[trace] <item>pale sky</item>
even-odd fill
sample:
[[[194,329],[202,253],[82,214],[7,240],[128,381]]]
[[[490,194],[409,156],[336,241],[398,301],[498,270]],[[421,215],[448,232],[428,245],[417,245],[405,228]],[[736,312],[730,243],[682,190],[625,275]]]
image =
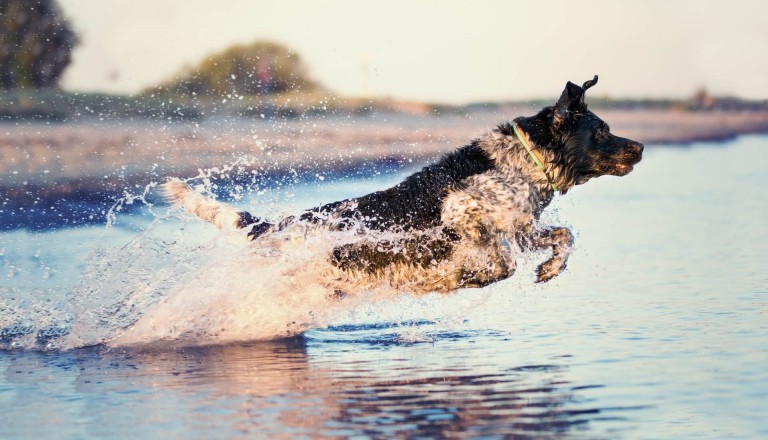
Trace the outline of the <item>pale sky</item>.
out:
[[[567,80],[581,83],[598,73],[601,78],[592,96],[631,97],[689,97],[702,85],[714,93],[757,99],[768,99],[768,2],[761,0],[694,0],[471,1],[405,0],[359,1],[219,0],[58,0],[82,40],[62,81],[67,90],[133,93],[174,76],[185,65],[192,65],[232,44],[267,39],[288,45],[303,57],[313,78],[344,96],[382,96],[447,103],[551,97],[558,95]]]

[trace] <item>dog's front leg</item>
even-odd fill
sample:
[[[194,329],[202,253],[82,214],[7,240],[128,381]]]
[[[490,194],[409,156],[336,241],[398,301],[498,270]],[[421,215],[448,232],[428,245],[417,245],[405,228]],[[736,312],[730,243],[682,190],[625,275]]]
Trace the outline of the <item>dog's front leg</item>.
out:
[[[539,265],[537,269],[537,282],[546,282],[553,278],[562,272],[566,267],[567,260],[570,253],[573,242],[573,235],[570,230],[564,227],[556,227],[538,232],[531,237],[530,244],[535,247],[541,249],[551,248],[553,253],[551,258]]]
[[[499,242],[493,241],[486,244],[479,248],[486,254],[487,258],[481,265],[472,268],[469,266],[462,267],[459,273],[459,279],[456,287],[469,288],[480,288],[511,277],[515,271],[516,267],[516,263],[508,251]]]

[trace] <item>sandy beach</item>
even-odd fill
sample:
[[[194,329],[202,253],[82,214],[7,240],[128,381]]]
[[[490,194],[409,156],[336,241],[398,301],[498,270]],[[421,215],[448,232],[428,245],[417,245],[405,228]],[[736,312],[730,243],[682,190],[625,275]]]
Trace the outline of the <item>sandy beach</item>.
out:
[[[324,173],[344,174],[353,170],[384,164],[403,166],[427,161],[465,144],[482,132],[516,115],[532,114],[536,109],[522,108],[507,108],[496,112],[476,112],[465,115],[422,116],[400,113],[385,113],[367,117],[334,116],[291,120],[265,120],[258,118],[213,119],[197,122],[127,121],[87,121],[68,124],[32,123],[0,123],[0,203],[7,209],[53,201],[63,197],[77,200],[108,201],[128,190],[172,177],[190,178],[212,168],[224,169],[237,164],[227,178],[237,179],[245,176],[274,176],[284,174],[320,176]],[[721,141],[743,134],[768,132],[768,112],[691,112],[664,110],[596,110],[611,126],[613,133],[642,141],[649,147],[690,143],[694,141]]]

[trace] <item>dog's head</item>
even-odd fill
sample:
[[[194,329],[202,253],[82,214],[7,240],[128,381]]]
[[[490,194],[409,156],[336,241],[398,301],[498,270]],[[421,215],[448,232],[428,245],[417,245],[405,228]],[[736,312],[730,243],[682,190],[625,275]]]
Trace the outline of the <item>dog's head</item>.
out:
[[[591,178],[607,175],[623,176],[629,173],[642,157],[643,145],[637,141],[612,135],[608,124],[587,108],[585,101],[585,91],[597,83],[598,76],[588,81],[581,87],[568,81],[556,105],[544,109],[537,115],[520,121],[521,127],[530,133],[531,138],[539,147],[549,150],[556,166],[560,169],[559,176],[564,188],[585,183]]]

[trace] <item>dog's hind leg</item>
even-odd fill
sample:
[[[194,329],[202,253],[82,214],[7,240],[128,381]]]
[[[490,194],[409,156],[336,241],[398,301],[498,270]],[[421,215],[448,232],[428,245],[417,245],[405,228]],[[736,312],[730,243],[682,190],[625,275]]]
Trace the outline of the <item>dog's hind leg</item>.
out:
[[[339,246],[332,251],[330,259],[331,264],[339,269],[353,273],[361,273],[370,278],[385,274],[396,284],[402,282],[423,292],[436,291],[450,291],[460,288],[480,288],[509,277],[515,272],[516,263],[499,242],[489,241],[481,246],[471,245],[464,241],[450,229],[446,228],[443,232],[436,236],[431,234],[419,234],[400,240],[362,241]]]
[[[400,240],[363,241],[346,244],[333,249],[330,260],[332,265],[340,269],[350,271],[358,271],[373,274],[394,265],[407,265],[424,268],[428,268],[449,258],[454,251],[454,242],[459,238],[454,235],[442,233],[437,237],[430,234],[424,234],[416,235]]]
[[[539,265],[537,269],[537,282],[546,282],[553,278],[562,272],[566,267],[567,260],[570,253],[573,242],[573,235],[570,230],[564,227],[557,227],[539,232],[532,237],[531,244],[539,249],[552,248],[553,253],[551,258]]]
[[[161,186],[162,194],[168,201],[182,206],[185,210],[203,220],[213,224],[220,229],[227,227],[242,229],[250,225],[254,225],[248,235],[249,240],[257,237],[273,227],[273,225],[245,211],[241,211],[233,206],[219,202],[196,192],[188,185],[179,179],[172,179]]]

